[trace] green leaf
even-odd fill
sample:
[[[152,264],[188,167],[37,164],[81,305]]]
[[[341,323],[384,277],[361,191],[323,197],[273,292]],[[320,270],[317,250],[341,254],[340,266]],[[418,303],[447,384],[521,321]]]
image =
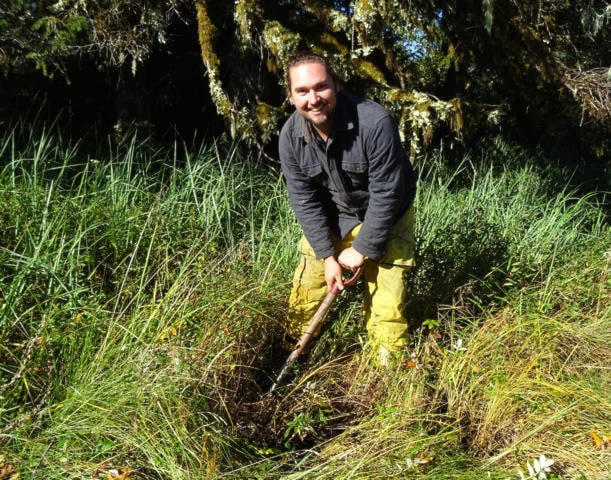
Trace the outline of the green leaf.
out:
[[[76,16],[69,21],[66,25],[66,27],[70,32],[75,33],[88,29],[89,25],[88,19],[83,16]]]

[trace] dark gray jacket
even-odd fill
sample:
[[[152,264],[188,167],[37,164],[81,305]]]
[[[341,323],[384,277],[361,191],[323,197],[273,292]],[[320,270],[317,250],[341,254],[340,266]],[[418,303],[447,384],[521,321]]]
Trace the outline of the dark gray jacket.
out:
[[[385,252],[385,244],[392,226],[405,214],[413,201],[416,189],[415,174],[401,144],[396,122],[388,111],[375,102],[339,92],[337,102],[333,132],[325,143],[314,133],[312,128],[298,112],[294,112],[282,128],[279,140],[279,154],[292,207],[307,239],[315,251],[317,258],[324,258],[335,253],[331,238],[333,234],[343,238],[356,224],[363,224],[353,246],[358,252],[372,259],[379,259]]]

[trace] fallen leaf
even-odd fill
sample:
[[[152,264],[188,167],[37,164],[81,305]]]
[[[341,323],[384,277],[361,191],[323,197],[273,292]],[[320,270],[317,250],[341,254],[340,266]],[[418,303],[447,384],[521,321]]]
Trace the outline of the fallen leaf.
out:
[[[134,470],[130,467],[126,467],[119,469],[112,469],[108,470],[107,480],[132,480],[132,478],[128,475]]]
[[[596,432],[592,431],[590,431],[590,433],[594,441],[595,445],[597,448],[601,448],[603,444],[603,442]]]
[[[0,465],[0,479],[3,479],[7,478],[13,473],[14,469],[14,465],[11,463],[8,463]]]

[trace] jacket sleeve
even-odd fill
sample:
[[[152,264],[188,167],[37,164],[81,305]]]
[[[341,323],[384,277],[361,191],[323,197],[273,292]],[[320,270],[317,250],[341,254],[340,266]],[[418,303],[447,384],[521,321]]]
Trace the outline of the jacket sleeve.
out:
[[[331,228],[328,222],[324,206],[320,197],[320,193],[300,167],[295,154],[295,148],[291,141],[290,133],[283,129],[279,139],[279,153],[283,174],[285,178],[290,202],[293,210],[306,238],[314,250],[317,259],[325,258],[335,253],[331,238]]]
[[[415,176],[410,163],[402,147],[396,123],[391,115],[385,115],[367,135],[366,149],[369,165],[369,203],[361,229],[353,243],[353,247],[362,254],[375,260],[379,260],[384,255],[386,245],[391,229],[402,214],[406,212],[413,200],[415,193]]]

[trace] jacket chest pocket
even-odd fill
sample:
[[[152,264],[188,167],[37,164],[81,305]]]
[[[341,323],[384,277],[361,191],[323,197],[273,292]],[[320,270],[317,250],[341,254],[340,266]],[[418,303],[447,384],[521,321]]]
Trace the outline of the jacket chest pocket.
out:
[[[301,153],[300,167],[303,173],[309,178],[316,181],[318,183],[325,183],[327,175],[323,168],[322,164],[322,160],[314,154],[306,149],[306,150]]]
[[[344,182],[349,189],[350,190],[366,189],[368,185],[368,162],[364,159],[343,159],[341,163],[342,175]]]
[[[309,177],[310,178],[314,178],[318,177],[322,174],[323,170],[321,165],[316,163],[302,163],[301,168],[305,175]]]

